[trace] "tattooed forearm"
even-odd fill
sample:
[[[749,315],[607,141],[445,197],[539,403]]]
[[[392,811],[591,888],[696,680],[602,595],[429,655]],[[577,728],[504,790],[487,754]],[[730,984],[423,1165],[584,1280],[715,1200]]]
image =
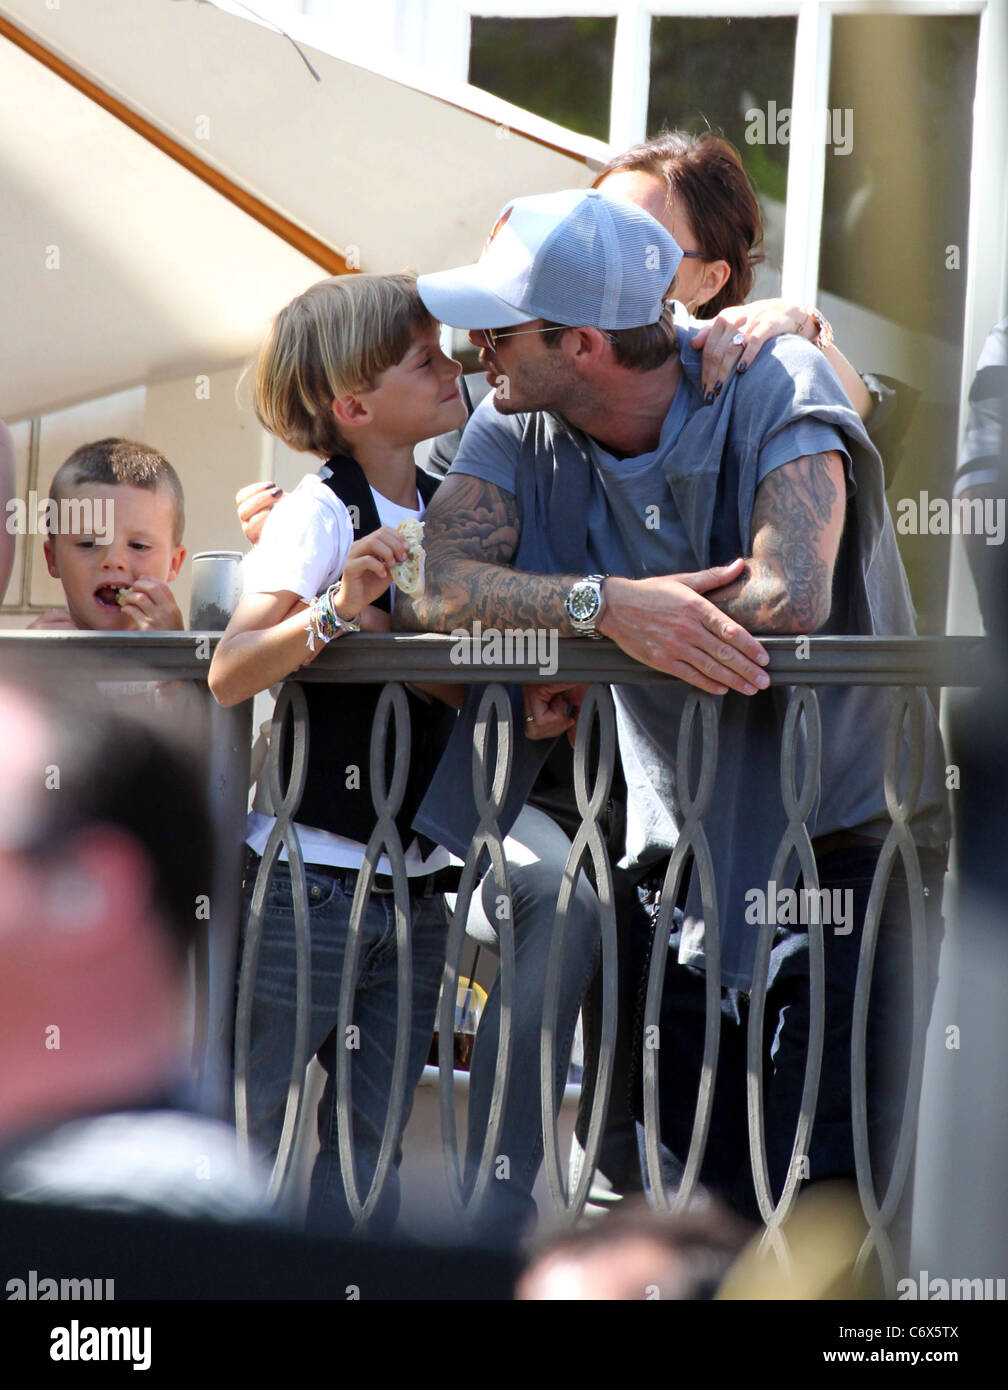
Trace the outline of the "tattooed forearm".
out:
[[[814,632],[829,617],[833,570],[843,525],[845,502],[842,459],[836,452],[799,458],[770,472],[757,491],[752,520],[752,554],[745,574],[732,584],[705,596],[751,632],[774,633]]]
[[[414,630],[441,632],[450,632],[458,628],[470,628],[477,619],[486,627],[503,627],[556,629],[561,636],[573,636],[563,603],[577,576],[546,576],[461,560],[451,565],[449,574],[443,575],[434,593],[429,583],[427,594],[412,602],[409,611],[401,614],[397,603],[397,625]]]
[[[705,596],[720,609],[751,632],[766,634],[809,630],[793,626],[789,597],[777,573],[760,564],[756,564],[750,559],[745,572],[740,578],[724,588],[707,592]]]
[[[458,627],[469,627],[477,618],[486,626],[553,627],[568,635],[570,630],[563,602],[576,576],[543,576],[506,568],[517,548],[520,531],[516,499],[506,491],[475,477],[458,474],[446,478],[425,515],[426,593],[411,599],[398,595],[393,626],[400,629],[449,632]]]

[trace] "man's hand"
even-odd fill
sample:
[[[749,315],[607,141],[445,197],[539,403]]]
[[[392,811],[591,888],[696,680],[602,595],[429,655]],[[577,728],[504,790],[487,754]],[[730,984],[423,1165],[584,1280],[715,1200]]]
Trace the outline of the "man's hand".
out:
[[[742,627],[702,596],[706,591],[720,589],[738,579],[745,571],[745,561],[740,558],[730,564],[693,573],[634,580],[610,576],[603,586],[605,606],[597,629],[638,661],[678,677],[710,693],[720,695],[731,689],[750,696],[770,684],[768,675],[761,669],[769,660],[765,648]]]
[[[406,558],[409,548],[404,536],[386,525],[351,544],[344,567],[340,592],[334,607],[339,616],[348,619],[356,618],[363,610],[390,587],[392,568]]]
[[[574,685],[563,683],[527,685],[523,687],[525,714],[525,735],[532,740],[554,738],[567,731],[572,747],[575,741],[577,720],[588,689],[587,685]]]
[[[129,622],[130,628],[137,630],[184,630],[186,625],[183,616],[167,583],[149,576],[141,576],[125,591],[122,612]]]
[[[564,604],[571,586],[581,575],[538,575],[508,568],[518,543],[520,528],[516,498],[505,490],[472,476],[451,474],[440,487],[426,515],[427,593],[411,603],[397,602],[393,627],[448,632],[480,620],[484,626],[557,629],[563,637],[571,631]],[[704,590],[726,586],[741,576],[746,565],[740,560],[699,573],[635,581],[615,577],[605,580],[605,607],[598,629],[636,659],[714,693],[724,694],[728,687],[751,695],[769,682],[760,668],[769,658],[759,642],[702,596]],[[559,720],[559,706],[552,709],[557,724],[537,736],[552,736],[570,726]]]
[[[253,545],[257,544],[270,511],[284,495],[283,490],[274,482],[257,482],[241,488],[237,493],[235,499],[240,523],[246,539]]]
[[[67,609],[52,608],[43,613],[28,625],[28,630],[77,630],[76,626]]]

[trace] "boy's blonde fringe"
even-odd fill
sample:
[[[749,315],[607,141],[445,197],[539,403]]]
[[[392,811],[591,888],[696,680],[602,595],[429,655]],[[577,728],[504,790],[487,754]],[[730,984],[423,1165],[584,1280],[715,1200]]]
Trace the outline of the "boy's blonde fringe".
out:
[[[277,316],[263,344],[254,369],[253,408],[262,426],[294,449],[327,456],[347,449],[330,407],[334,398],[371,388],[382,373],[398,363],[409,350],[417,330],[435,323],[418,294],[412,274],[333,277],[316,283],[286,306]]]

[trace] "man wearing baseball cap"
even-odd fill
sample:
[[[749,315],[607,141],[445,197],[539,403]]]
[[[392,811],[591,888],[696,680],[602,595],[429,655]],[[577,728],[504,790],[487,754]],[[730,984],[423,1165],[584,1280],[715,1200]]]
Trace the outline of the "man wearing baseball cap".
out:
[[[720,929],[720,977],[727,994],[713,1133],[701,1177],[753,1214],[745,1104],[719,1115],[723,1095],[744,1095],[745,1017],[759,931],[746,922],[747,893],[767,881],[787,824],[778,779],[785,688],[767,692],[766,651],[751,633],[913,634],[913,611],[885,500],[882,464],[835,375],[815,346],[794,335],[778,337],[712,400],[702,392],[700,355],[689,344],[698,327],[668,295],[682,253],[673,238],[643,208],[595,189],[515,199],[505,208],[476,264],[419,278],[419,293],[436,318],[468,330],[495,390],[475,410],[449,474],[426,517],[427,591],[395,614],[399,626],[446,632],[470,626],[554,629],[563,637],[608,638],[641,662],[724,699],[719,704],[717,779],[703,825],[711,849]],[[889,824],[882,771],[888,703],[868,688],[826,687],[818,695],[824,731],[821,794],[808,819],[822,888],[869,881]],[[628,684],[613,688],[628,796],[627,864],[642,873],[664,862],[677,842],[690,793],[676,784],[676,741],[686,686]],[[775,942],[765,1016],[776,1064],[765,1088],[769,1172],[777,1192],[788,1173],[808,1037],[808,932],[784,930]],[[693,873],[666,983],[662,1020],[674,1020],[676,1055],[661,1071],[662,1136],[684,1160],[692,1125],[704,1033],[705,904]],[[864,904],[853,930],[826,938],[827,1040],[809,1176],[854,1172],[850,1106],[850,1015]],[[474,700],[472,696],[415,826],[464,854],[476,822],[467,780]],[[941,880],[947,831],[942,752],[933,711],[923,700],[924,778],[912,823],[927,881]],[[529,738],[548,739],[570,728],[569,689],[539,686],[526,691]],[[536,745],[520,739],[502,831],[537,771]],[[527,1214],[531,1198],[519,1183],[498,1182],[493,1195],[501,1221]],[[474,1057],[470,1142],[486,1119],[475,1104],[481,1070],[495,1060],[481,1035]],[[580,1000],[562,987],[556,1037],[569,1039]],[[793,854],[776,886],[793,887],[799,867]],[[505,1118],[527,1093],[513,1078]],[[896,1034],[880,1043],[880,1055],[902,1049]]]

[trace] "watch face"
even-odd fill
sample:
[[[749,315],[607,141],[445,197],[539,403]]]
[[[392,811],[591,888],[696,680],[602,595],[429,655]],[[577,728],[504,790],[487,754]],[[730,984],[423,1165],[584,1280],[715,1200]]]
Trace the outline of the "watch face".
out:
[[[599,590],[592,585],[582,583],[573,586],[570,592],[568,603],[569,613],[574,622],[590,622],[598,613],[600,606]]]

